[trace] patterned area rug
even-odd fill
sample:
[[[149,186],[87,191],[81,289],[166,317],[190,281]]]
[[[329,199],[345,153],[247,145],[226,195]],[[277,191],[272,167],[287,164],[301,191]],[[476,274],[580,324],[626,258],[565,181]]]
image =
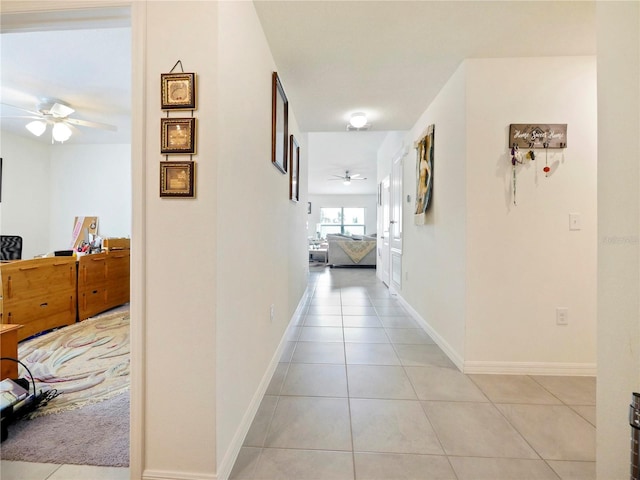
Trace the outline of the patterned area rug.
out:
[[[34,376],[37,391],[55,389],[61,394],[46,405],[37,409],[31,416],[35,417],[75,409],[111,398],[128,390],[130,381],[130,369],[129,312],[121,312],[89,319],[24,342],[19,345],[19,358],[29,369]],[[20,366],[20,378],[30,378],[27,372]]]

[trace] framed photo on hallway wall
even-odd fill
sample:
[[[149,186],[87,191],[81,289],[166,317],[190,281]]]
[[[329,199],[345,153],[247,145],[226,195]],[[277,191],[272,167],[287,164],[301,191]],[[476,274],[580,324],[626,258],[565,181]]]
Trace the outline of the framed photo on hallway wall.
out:
[[[192,110],[196,108],[196,96],[195,73],[169,73],[167,74],[161,74],[161,108],[164,110],[175,109]]]
[[[288,131],[288,101],[282,85],[278,76],[277,72],[273,72],[272,77],[272,162],[275,167],[283,173],[287,173]]]
[[[297,202],[299,201],[299,182],[300,172],[299,174],[300,149],[299,145],[294,136],[295,135],[290,135],[290,168],[289,197],[292,201]]]
[[[195,198],[195,162],[191,161],[180,162],[164,161],[160,163],[160,197]]]
[[[195,139],[196,119],[192,117],[187,118],[161,118],[161,154],[193,154],[196,152]]]

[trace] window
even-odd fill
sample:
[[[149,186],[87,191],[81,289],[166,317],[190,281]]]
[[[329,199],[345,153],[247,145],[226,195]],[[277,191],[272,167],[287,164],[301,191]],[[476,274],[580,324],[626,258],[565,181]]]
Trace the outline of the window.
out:
[[[348,235],[365,235],[365,224],[364,220],[365,212],[365,208],[337,207],[331,208],[320,208],[320,224],[319,228],[320,236],[324,238],[329,234],[338,233]]]

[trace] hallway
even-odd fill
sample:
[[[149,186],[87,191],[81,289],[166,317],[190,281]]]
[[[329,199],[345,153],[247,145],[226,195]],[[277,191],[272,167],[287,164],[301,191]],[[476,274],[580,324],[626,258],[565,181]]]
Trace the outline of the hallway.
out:
[[[309,301],[296,327],[292,327],[291,336],[235,464],[231,479],[297,480],[314,479],[371,479],[390,480],[411,479],[438,480],[595,479],[595,378],[509,375],[463,375],[377,278],[373,269],[333,269],[312,267],[309,279]]]

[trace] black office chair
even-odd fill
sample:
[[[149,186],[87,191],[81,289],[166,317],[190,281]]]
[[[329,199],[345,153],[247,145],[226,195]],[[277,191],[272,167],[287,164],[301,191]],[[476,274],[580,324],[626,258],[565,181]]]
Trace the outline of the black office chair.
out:
[[[8,235],[0,235],[0,260],[20,260],[22,257],[22,237],[18,236]]]

